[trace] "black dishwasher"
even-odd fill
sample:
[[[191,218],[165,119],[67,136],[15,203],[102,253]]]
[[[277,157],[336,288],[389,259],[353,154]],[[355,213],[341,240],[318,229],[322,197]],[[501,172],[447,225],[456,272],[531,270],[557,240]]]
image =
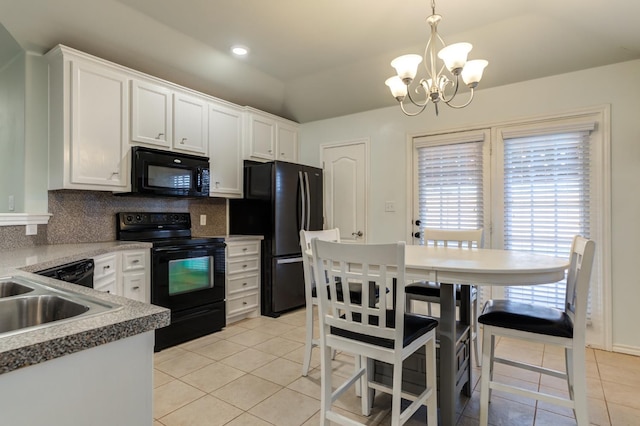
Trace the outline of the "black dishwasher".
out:
[[[93,288],[94,262],[93,259],[85,259],[57,266],[55,267],[35,272],[37,274],[80,285],[91,288]]]

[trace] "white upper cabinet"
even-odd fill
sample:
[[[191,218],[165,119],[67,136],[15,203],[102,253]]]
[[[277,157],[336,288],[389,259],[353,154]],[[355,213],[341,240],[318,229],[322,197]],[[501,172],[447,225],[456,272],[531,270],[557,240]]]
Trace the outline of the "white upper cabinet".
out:
[[[94,61],[71,49],[58,47],[47,54],[50,65],[50,96],[49,189],[77,189],[123,191],[129,185],[128,146],[128,76],[119,70]]]
[[[206,155],[208,146],[207,139],[207,102],[201,99],[178,92],[174,92],[173,105],[174,120],[173,125],[174,132],[173,139],[173,149],[195,154]]]
[[[168,87],[135,79],[131,84],[132,107],[131,112],[131,140],[133,144],[141,144],[199,155],[207,155],[207,103],[202,99],[173,90]]]
[[[248,130],[247,141],[247,153],[246,157],[253,160],[264,161],[279,160],[292,162],[296,162],[298,158],[298,144],[297,137],[298,131],[296,123],[249,108],[247,108],[247,126]]]
[[[284,122],[276,122],[277,145],[276,158],[274,159],[292,162],[296,162],[298,158],[298,128],[289,124]]]
[[[252,159],[273,160],[275,155],[276,137],[276,124],[274,119],[251,111],[248,115],[248,120],[249,154]]]
[[[210,103],[209,108],[209,115],[208,120],[209,130],[208,134],[210,165],[210,195],[214,197],[241,198],[243,194],[243,168],[242,153],[243,131],[243,109],[227,105]]]
[[[166,87],[137,80],[131,80],[131,87],[132,106],[131,113],[131,141],[162,147],[170,148],[172,140],[172,91]]]

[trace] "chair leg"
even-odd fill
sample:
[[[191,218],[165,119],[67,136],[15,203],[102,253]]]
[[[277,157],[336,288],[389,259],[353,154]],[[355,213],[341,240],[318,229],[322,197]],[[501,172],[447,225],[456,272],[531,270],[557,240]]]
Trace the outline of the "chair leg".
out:
[[[332,376],[331,359],[331,355],[332,349],[325,345],[321,347],[321,402],[320,425],[329,426],[330,423],[326,416],[327,412],[331,411],[332,403],[332,385],[331,380]]]
[[[314,312],[313,305],[307,306],[306,313],[306,329],[305,348],[304,359],[302,369],[302,376],[307,376],[309,370],[313,345],[313,320]]]
[[[586,385],[586,365],[584,348],[573,348],[565,350],[567,367],[567,377],[570,388],[569,393],[574,402],[574,412],[576,420],[578,426],[589,425]],[[576,371],[582,373],[576,375]]]
[[[481,377],[480,402],[480,419],[479,426],[488,426],[488,417],[490,394],[490,382],[492,379],[493,357],[493,351],[494,337],[491,333],[491,328],[485,325],[483,340],[483,361]]]
[[[392,413],[391,426],[400,426],[401,404],[401,395],[402,373],[402,362],[400,361],[394,363],[393,369],[392,390]]]
[[[361,386],[361,404],[362,412],[363,416],[370,416],[372,408],[374,396],[373,389],[369,387],[370,378],[373,372],[373,366],[374,360],[366,357],[362,357],[361,364],[364,364],[365,372],[357,384],[356,382],[356,389]]]
[[[359,356],[360,355],[354,354],[354,373],[359,371],[362,367],[363,359],[364,358],[364,362],[366,363],[366,358]],[[356,396],[360,397],[362,396],[362,392],[363,384],[369,383],[368,382],[368,378],[366,381],[362,378],[356,382],[355,385],[355,390]]]
[[[425,348],[426,360],[426,386],[432,389],[432,394],[427,401],[427,426],[436,426],[438,423],[437,398],[437,379],[436,358],[435,335],[434,338],[428,341]]]
[[[477,368],[482,366],[482,357],[480,356],[482,352],[480,348],[479,329],[478,317],[477,302],[477,297],[472,303],[472,337],[472,341],[475,359],[476,364]]]

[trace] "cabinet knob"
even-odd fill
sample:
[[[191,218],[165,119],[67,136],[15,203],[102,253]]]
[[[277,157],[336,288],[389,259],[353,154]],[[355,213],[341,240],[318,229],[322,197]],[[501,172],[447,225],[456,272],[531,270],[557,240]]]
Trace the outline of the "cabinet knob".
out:
[[[106,265],[102,268],[105,270],[106,270],[110,269],[110,265]]]
[[[268,151],[270,154],[273,153],[273,150],[269,149]]]
[[[184,144],[187,140],[187,138],[182,138],[181,142],[179,143]]]
[[[245,282],[241,285],[246,286],[247,284],[247,282]]]
[[[243,268],[247,268],[248,264],[247,266],[246,264],[241,267]]]
[[[247,302],[245,301],[243,301],[243,305],[247,305]]]
[[[159,140],[160,139],[164,136],[164,133],[159,133],[156,137],[155,139]]]

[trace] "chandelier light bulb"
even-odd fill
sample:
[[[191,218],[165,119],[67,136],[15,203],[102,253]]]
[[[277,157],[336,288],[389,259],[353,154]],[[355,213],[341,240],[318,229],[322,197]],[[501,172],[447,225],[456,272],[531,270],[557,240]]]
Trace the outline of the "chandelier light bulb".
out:
[[[488,65],[488,61],[484,60],[472,60],[467,62],[461,72],[461,76],[465,84],[471,88],[475,88],[481,79],[483,75],[484,68]]]
[[[437,56],[443,60],[447,69],[455,75],[459,74],[461,69],[462,69],[467,61],[467,57],[472,48],[471,43],[456,43],[445,47],[438,52]]]
[[[398,101],[402,101],[407,94],[407,86],[398,76],[394,76],[387,79],[385,83],[389,88],[392,94]]]
[[[415,54],[408,54],[396,58],[391,62],[391,66],[395,68],[398,76],[405,84],[410,84],[415,77],[417,73],[418,65],[422,62],[423,58],[419,55]]]

